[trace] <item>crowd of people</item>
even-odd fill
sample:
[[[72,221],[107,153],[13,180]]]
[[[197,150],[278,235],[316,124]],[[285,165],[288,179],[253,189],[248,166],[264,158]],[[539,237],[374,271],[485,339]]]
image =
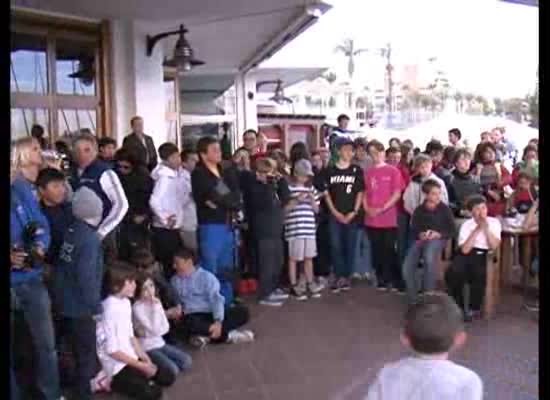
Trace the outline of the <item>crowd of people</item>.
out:
[[[259,305],[278,307],[290,300],[304,301],[351,290],[355,280],[365,280],[379,290],[402,294],[410,307],[406,343],[420,354],[444,353],[461,340],[461,323],[479,318],[484,298],[487,254],[500,246],[502,218],[524,213],[526,226],[536,223],[538,180],[538,142],[534,138],[524,150],[522,160],[501,127],[482,134],[476,150],[463,147],[460,129],[450,129],[448,146],[432,139],[422,152],[410,140],[390,139],[388,147],[375,139],[352,139],[346,134],[349,117],[339,116],[339,126],[328,139],[328,146],[310,152],[305,143],[294,143],[288,156],[281,149],[269,149],[262,135],[251,129],[243,133],[243,145],[229,158],[216,137],[201,137],[194,148],[179,149],[173,142],[155,146],[152,138],[144,133],[143,118],[134,117],[121,149],[113,138],[97,138],[85,132],[75,138],[70,147],[58,144],[54,153],[46,151],[47,144],[39,134],[16,141],[12,148],[11,163],[10,251],[11,267],[12,329],[16,338],[23,320],[34,345],[33,362],[35,389],[41,399],[62,399],[59,348],[70,348],[74,365],[75,399],[91,399],[93,391],[116,391],[136,399],[160,399],[162,390],[193,365],[191,358],[178,344],[184,341],[200,348],[210,344],[251,342],[255,337],[253,331],[242,328],[251,318],[241,296],[255,292]],[[456,250],[443,279],[454,302],[441,295],[419,296],[436,290],[441,255],[450,241]],[[445,339],[433,349],[419,338],[429,328]],[[384,391],[393,374],[384,370],[369,396]],[[434,310],[446,330],[428,320],[424,308]],[[19,399],[16,373],[11,366],[12,399]],[[471,286],[468,303],[462,295],[465,284]]]

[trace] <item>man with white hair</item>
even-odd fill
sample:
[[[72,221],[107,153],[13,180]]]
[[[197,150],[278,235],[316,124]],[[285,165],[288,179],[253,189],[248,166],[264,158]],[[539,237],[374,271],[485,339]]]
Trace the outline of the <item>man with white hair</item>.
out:
[[[80,135],[75,140],[73,146],[75,163],[69,179],[73,190],[75,194],[81,187],[87,187],[96,193],[101,200],[102,204],[102,217],[97,229],[97,233],[101,240],[102,240],[120,224],[128,210],[128,202],[124,190],[116,173],[106,164],[97,158],[98,153],[97,142],[94,136],[88,135]]]

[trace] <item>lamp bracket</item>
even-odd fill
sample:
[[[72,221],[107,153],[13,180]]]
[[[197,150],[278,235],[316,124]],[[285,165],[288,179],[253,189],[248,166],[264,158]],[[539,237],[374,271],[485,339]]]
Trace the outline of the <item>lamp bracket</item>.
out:
[[[171,31],[159,34],[153,36],[147,35],[146,38],[146,54],[149,58],[152,55],[154,47],[158,41],[159,41],[169,36],[188,32],[187,29],[186,30],[182,24],[179,29],[175,31]]]

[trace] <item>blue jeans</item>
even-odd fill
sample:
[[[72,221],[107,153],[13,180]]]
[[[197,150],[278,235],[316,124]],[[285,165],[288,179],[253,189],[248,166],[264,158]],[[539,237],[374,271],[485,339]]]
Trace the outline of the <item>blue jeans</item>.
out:
[[[12,287],[12,292],[16,297],[18,305],[18,310],[21,311],[28,326],[33,342],[36,355],[36,386],[42,398],[48,400],[58,400],[61,396],[58,368],[58,359],[55,344],[54,330],[51,313],[51,304],[50,297],[40,277]]]
[[[234,299],[233,286],[233,280],[235,249],[235,238],[231,226],[224,224],[204,224],[199,226],[199,242],[201,265],[203,268],[213,273],[218,279],[220,283],[220,293],[225,299],[225,303],[226,307],[230,306]]]
[[[340,223],[331,216],[329,220],[329,229],[331,248],[331,256],[334,272],[337,278],[349,278],[355,265],[356,261],[357,245],[360,229],[357,223],[352,223],[345,225]]]
[[[403,264],[408,251],[412,243],[410,229],[410,218],[409,214],[405,211],[400,211],[397,218],[398,226],[397,248],[398,258],[398,265],[401,267]]]
[[[354,272],[364,274],[373,272],[372,257],[372,249],[371,245],[366,229],[360,227],[357,237],[356,258],[356,262]]]
[[[192,362],[191,356],[178,348],[168,344],[166,344],[162,347],[148,351],[147,353],[155,365],[159,366],[172,374],[174,378],[181,372],[183,372],[191,368]]]
[[[418,266],[421,256],[424,260],[423,287],[424,291],[433,291],[436,287],[437,271],[438,261],[446,244],[447,239],[437,239],[439,240],[417,241],[412,245],[408,252],[403,265],[403,277],[405,281],[408,301],[411,303],[415,301],[418,293],[420,289],[417,278]]]

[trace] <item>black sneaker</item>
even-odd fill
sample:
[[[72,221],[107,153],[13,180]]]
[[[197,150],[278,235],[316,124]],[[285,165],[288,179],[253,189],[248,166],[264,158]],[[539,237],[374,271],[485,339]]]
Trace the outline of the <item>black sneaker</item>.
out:
[[[386,284],[382,283],[379,282],[377,285],[377,290],[382,291],[388,291],[389,288],[388,287]]]
[[[293,286],[290,290],[290,296],[291,296],[297,300],[300,301],[308,300],[306,299],[308,298],[305,292],[297,285],[295,286]]]

